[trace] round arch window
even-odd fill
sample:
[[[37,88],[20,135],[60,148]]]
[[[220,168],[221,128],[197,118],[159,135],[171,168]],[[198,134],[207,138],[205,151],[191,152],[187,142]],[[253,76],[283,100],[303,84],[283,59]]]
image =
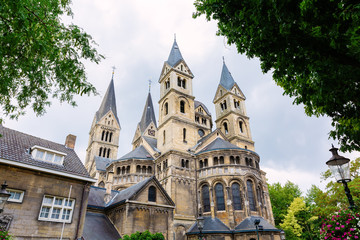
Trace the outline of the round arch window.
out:
[[[199,136],[202,137],[203,137],[205,133],[204,130],[200,129],[198,131]]]

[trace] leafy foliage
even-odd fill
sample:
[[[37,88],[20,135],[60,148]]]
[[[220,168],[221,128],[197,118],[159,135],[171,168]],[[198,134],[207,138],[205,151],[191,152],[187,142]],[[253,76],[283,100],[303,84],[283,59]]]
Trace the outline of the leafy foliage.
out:
[[[121,239],[123,240],[165,240],[165,239],[162,233],[156,233],[152,234],[147,230],[143,232],[137,232],[130,235],[131,236],[126,235]]]
[[[294,97],[294,104],[304,104],[306,114],[318,116],[326,115],[332,118],[333,129],[329,136],[340,141],[342,151],[360,150],[360,38],[360,1],[346,0],[320,1],[304,0],[275,0],[271,1],[253,0],[196,0],[195,4],[197,11],[194,16],[206,15],[207,20],[213,19],[218,21],[218,35],[226,36],[228,44],[235,44],[240,53],[245,53],[250,58],[259,57],[263,72],[273,71],[273,80],[284,89],[284,94]]]
[[[90,36],[79,27],[73,24],[66,26],[61,22],[61,16],[67,15],[72,16],[70,6],[71,0],[26,0],[18,1],[4,0],[0,5],[0,92],[0,103],[3,113],[11,118],[16,118],[25,113],[26,107],[30,106],[38,116],[45,112],[45,107],[50,105],[49,96],[57,98],[62,102],[67,102],[73,105],[77,105],[72,97],[76,94],[97,94],[94,86],[86,81],[85,69],[81,59],[87,59],[98,64],[102,57],[93,46],[95,43]]]
[[[301,191],[298,185],[295,184],[289,181],[283,186],[282,187],[280,183],[269,184],[269,193],[271,201],[273,212],[275,223],[276,226],[279,227],[279,225],[283,220],[285,216],[287,213],[287,211],[294,199],[301,196]]]

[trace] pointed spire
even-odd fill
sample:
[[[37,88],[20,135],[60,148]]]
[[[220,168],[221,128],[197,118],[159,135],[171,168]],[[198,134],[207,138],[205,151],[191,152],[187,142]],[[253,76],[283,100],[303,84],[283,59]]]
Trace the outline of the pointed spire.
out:
[[[148,95],[143,112],[143,114],[141,120],[139,124],[141,132],[142,134],[149,125],[152,121],[154,123],[155,127],[157,127],[153,104],[152,101],[151,94],[149,91]]]
[[[176,41],[176,36],[175,34],[174,42],[169,56],[167,62],[169,65],[173,67],[175,64],[181,60],[184,60],[182,56]]]
[[[234,86],[235,82],[225,63],[224,57],[223,59],[223,66],[220,81],[220,85],[222,85],[225,89],[230,90]]]
[[[119,125],[121,125],[117,116],[116,101],[115,94],[113,76],[112,78],[103,99],[98,111],[96,113],[96,121],[98,121],[106,114],[107,114],[111,109],[113,113]]]

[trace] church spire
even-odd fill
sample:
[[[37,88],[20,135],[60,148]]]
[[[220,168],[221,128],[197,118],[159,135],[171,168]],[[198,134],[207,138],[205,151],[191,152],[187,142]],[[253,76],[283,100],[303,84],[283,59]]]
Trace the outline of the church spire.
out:
[[[115,94],[113,76],[112,78],[103,99],[98,111],[96,113],[96,121],[98,121],[103,117],[111,110],[113,113],[120,127],[120,123],[117,114],[116,105],[116,101]]]
[[[176,37],[174,40],[174,41],[170,54],[168,58],[167,63],[172,67],[181,60],[184,60],[182,56],[179,48],[176,41]]]
[[[233,86],[234,86],[235,82],[232,76],[225,63],[224,58],[223,59],[223,66],[220,81],[220,85],[222,86],[229,91],[230,91]]]
[[[155,114],[154,113],[154,109],[152,101],[152,99],[150,91],[149,91],[148,95],[143,112],[141,120],[139,123],[140,129],[142,134],[143,133],[152,121],[156,128],[157,127],[156,122]]]

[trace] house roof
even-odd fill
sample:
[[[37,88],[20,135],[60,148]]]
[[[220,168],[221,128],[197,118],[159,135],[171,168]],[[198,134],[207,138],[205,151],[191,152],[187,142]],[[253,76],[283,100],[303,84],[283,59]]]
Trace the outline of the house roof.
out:
[[[102,171],[106,171],[106,167],[110,164],[111,160],[111,159],[98,156],[95,156],[94,158],[95,162],[96,170]]]
[[[71,176],[75,175],[80,177],[84,177],[92,180],[89,174],[74,150],[65,146],[66,145],[57,143],[20,132],[0,125],[0,133],[3,137],[0,137],[0,159],[6,160],[20,166],[30,166],[28,168],[52,170],[46,172],[57,174],[53,172],[66,173],[66,176]],[[34,159],[31,154],[31,147],[37,146],[60,152],[65,153],[64,159],[62,165],[56,164]]]
[[[120,123],[117,115],[116,102],[114,86],[114,82],[112,78],[103,99],[98,111],[96,113],[96,121],[98,121],[104,116],[111,110],[112,110],[113,114],[119,125],[120,127]]]
[[[223,66],[220,81],[220,85],[222,86],[229,91],[234,86],[235,82],[232,76],[225,63],[226,62],[223,62]]]
[[[149,91],[148,95],[141,120],[139,123],[140,129],[142,134],[144,132],[151,122],[152,122],[156,125],[154,126],[157,127],[153,104],[152,101],[151,94]]]
[[[96,208],[105,208],[106,206],[104,199],[106,191],[106,189],[104,188],[93,186],[91,186],[90,189],[88,200],[88,206]],[[119,191],[113,190],[111,192],[111,196],[112,198],[116,196],[115,195],[119,193]]]
[[[219,219],[215,217],[215,218],[208,217],[204,217],[204,226],[202,232],[205,233],[231,233],[232,231]],[[192,235],[190,234],[195,234],[199,233],[199,228],[198,230],[197,222],[195,222],[190,228],[187,233],[187,234]]]
[[[121,238],[121,237],[116,229],[105,214],[100,213],[86,212],[84,227],[83,232],[83,236],[85,240],[104,240],[102,239],[111,240],[117,240]]]
[[[235,227],[234,232],[251,232],[256,231],[256,228],[254,223],[255,219],[259,219],[260,221],[259,226],[260,224],[263,228],[263,231],[277,231],[275,232],[281,231],[275,227],[263,218],[259,216],[251,216],[246,218],[243,221]]]
[[[202,106],[207,114],[210,115],[211,115],[211,114],[205,105],[205,104],[202,103],[202,102],[195,100],[194,99],[194,103],[195,109],[200,106]]]
[[[148,152],[144,147],[144,146],[141,145],[139,146],[130,152],[126,154],[117,160],[115,160],[115,161],[131,159],[151,160],[154,160]]]
[[[167,63],[172,67],[181,60],[184,60],[182,56],[179,48],[177,44],[176,39],[175,39],[170,53],[168,58]]]

